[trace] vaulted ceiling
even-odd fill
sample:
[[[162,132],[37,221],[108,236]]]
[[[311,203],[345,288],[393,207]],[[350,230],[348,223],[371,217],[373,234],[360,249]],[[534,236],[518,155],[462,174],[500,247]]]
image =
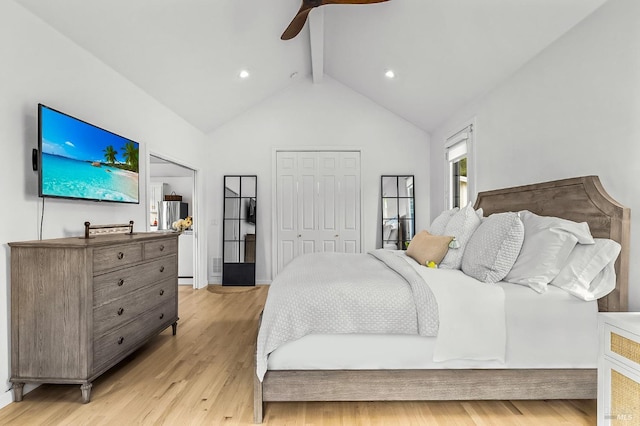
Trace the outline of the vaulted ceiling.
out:
[[[311,75],[313,55],[316,81],[327,75],[428,132],[467,102],[485,94],[608,0],[395,0],[371,5],[327,5],[312,11],[310,17],[315,26],[310,34],[308,23],[299,36],[287,42],[279,37],[300,6],[300,0],[14,0],[36,15],[204,132],[209,132],[267,98]],[[394,70],[395,79],[385,78],[386,70]],[[249,72],[249,78],[239,78],[241,69]]]

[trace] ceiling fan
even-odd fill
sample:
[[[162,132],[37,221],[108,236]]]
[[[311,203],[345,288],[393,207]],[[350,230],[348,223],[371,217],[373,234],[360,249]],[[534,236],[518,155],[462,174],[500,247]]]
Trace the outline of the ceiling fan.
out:
[[[283,33],[281,37],[282,40],[288,40],[294,38],[302,29],[307,19],[308,15],[313,8],[329,4],[367,4],[385,2],[389,0],[302,0],[302,4],[301,7],[289,25]]]

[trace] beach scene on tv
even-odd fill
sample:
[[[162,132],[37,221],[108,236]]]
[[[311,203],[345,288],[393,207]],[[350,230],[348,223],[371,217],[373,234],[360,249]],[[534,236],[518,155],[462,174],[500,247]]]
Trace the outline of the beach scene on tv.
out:
[[[41,111],[42,162],[41,166],[42,180],[42,196],[48,196],[135,203],[139,202],[139,147],[137,143],[97,127],[45,107]]]

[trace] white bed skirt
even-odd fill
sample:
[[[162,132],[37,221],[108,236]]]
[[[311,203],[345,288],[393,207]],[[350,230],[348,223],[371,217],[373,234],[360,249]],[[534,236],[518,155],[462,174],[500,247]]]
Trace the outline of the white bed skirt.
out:
[[[579,300],[561,289],[549,285],[547,293],[539,294],[527,287],[503,282],[496,284],[503,287],[505,292],[507,335],[506,362],[490,361],[452,360],[444,362],[433,362],[433,353],[437,337],[425,337],[409,335],[309,335],[295,341],[284,344],[269,355],[268,370],[323,370],[392,369],[513,368],[523,369],[536,368],[596,368],[598,348],[597,321],[597,302],[587,302]]]

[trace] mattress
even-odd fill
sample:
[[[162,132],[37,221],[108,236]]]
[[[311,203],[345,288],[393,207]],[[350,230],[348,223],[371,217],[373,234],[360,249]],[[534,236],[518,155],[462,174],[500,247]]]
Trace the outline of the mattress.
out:
[[[268,356],[268,370],[301,370],[318,369],[333,370],[366,369],[438,369],[475,368],[486,369],[507,368],[520,369],[543,368],[596,368],[598,347],[597,322],[597,302],[586,302],[578,299],[561,289],[549,285],[547,293],[539,294],[527,287],[504,282],[496,283],[504,289],[507,332],[505,361],[449,360],[442,362],[433,362],[433,355],[437,337],[423,337],[415,335],[348,334],[340,335],[313,334],[282,345]]]

